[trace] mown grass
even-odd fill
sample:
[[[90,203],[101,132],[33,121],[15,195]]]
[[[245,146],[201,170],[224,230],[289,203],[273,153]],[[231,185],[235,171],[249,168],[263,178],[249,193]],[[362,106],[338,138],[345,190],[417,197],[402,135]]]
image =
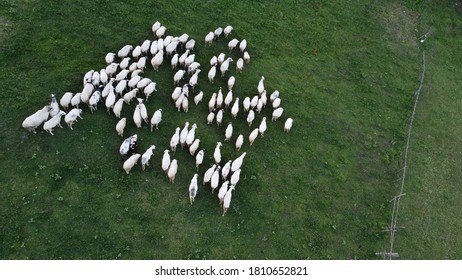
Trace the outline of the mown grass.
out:
[[[0,259],[250,259],[371,259],[387,240],[380,228],[388,223],[390,208],[387,202],[395,193],[407,118],[410,112],[419,69],[414,29],[417,15],[412,5],[405,7],[397,2],[361,1],[207,1],[132,1],[128,2],[100,1],[32,1],[22,2],[2,0],[0,14],[7,24],[3,33],[0,59],[3,63],[0,79],[2,101],[0,127],[4,148],[0,154],[1,172]],[[223,39],[210,48],[204,48],[203,39],[208,31],[229,24],[234,26],[233,37],[247,39],[252,60],[237,77],[235,96],[254,95],[260,75],[264,75],[268,92],[279,89],[285,113],[282,121],[271,123],[265,136],[250,147],[246,144],[243,151],[248,152],[239,184],[227,217],[222,217],[217,200],[207,187],[201,189],[194,205],[189,205],[187,187],[194,171],[194,161],[186,152],[178,151],[179,170],[175,184],[169,184],[160,167],[161,155],[175,129],[186,121],[198,123],[197,135],[208,154],[202,173],[210,162],[215,142],[223,139],[224,129],[205,125],[206,101],[181,114],[171,110],[172,72],[165,64],[158,73],[146,72],[158,85],[158,93],[147,104],[149,113],[164,107],[164,119],[159,130],[152,133],[146,128],[136,129],[131,122],[124,135],[139,134],[141,152],[153,143],[157,146],[148,171],[143,173],[138,165],[128,177],[123,172],[117,150],[122,140],[115,132],[116,119],[102,107],[92,115],[87,108],[74,130],[58,129],[53,137],[39,129],[37,135],[27,133],[20,125],[23,119],[49,101],[49,95],[80,91],[82,75],[90,69],[99,69],[104,66],[104,55],[128,43],[137,44],[152,36],[150,29],[156,19],[166,25],[168,34],[179,35],[186,32],[197,41],[195,52],[203,70],[198,90],[203,90],[208,97],[220,84],[207,85],[208,58],[225,50],[227,41]],[[291,134],[282,134],[283,122],[288,115],[295,119]],[[235,158],[238,154],[229,144],[222,148],[223,160]],[[241,114],[235,128],[246,132],[245,117]],[[397,10],[409,11],[410,17],[395,17]],[[132,107],[126,106],[123,114],[131,119]],[[264,114],[270,117],[270,110],[266,108]],[[261,115],[253,123],[260,123]]]

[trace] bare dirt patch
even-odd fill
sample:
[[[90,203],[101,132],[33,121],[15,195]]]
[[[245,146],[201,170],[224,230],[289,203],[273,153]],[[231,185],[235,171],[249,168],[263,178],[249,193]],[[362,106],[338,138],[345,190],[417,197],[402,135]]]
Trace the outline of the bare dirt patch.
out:
[[[385,35],[389,41],[401,44],[409,45],[414,46],[417,44],[417,40],[416,36],[417,32],[418,14],[410,10],[404,6],[394,3],[390,3],[385,5],[382,9],[381,15],[381,20],[383,25],[385,29]]]

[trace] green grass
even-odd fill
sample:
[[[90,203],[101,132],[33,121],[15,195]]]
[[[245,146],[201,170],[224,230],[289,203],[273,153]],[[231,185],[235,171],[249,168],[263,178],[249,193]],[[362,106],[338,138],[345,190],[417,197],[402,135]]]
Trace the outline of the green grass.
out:
[[[374,259],[388,241],[381,229],[389,223],[390,206],[387,202],[396,192],[408,118],[410,114],[419,71],[419,48],[415,42],[420,6],[414,3],[404,6],[398,1],[274,1],[135,1],[128,2],[98,1],[18,1],[2,0],[0,4],[1,82],[0,129],[4,147],[0,155],[0,210],[0,259],[355,259]],[[82,75],[90,69],[101,69],[104,65],[104,55],[126,44],[140,44],[147,38],[152,39],[151,24],[157,20],[166,25],[168,34],[177,35],[187,33],[196,40],[195,56],[203,68],[197,90],[203,90],[206,97],[198,107],[191,105],[189,113],[177,113],[171,104],[172,72],[165,62],[158,73],[146,72],[157,84],[158,92],[147,103],[148,113],[163,107],[164,119],[159,130],[152,133],[146,128],[136,129],[131,121],[124,135],[138,134],[140,152],[153,144],[157,146],[148,171],[143,173],[137,165],[128,176],[124,174],[117,150],[122,140],[115,132],[116,117],[106,113],[103,105],[94,115],[84,108],[83,118],[73,129],[58,129],[53,137],[39,128],[36,135],[28,133],[20,126],[23,119],[48,102],[51,93],[61,96],[65,91],[80,92]],[[236,75],[235,96],[254,95],[261,74],[265,76],[265,85],[269,93],[276,89],[281,92],[284,117],[276,123],[268,122],[268,132],[251,147],[246,143],[242,150],[248,152],[229,213],[223,218],[217,200],[207,187],[200,188],[195,204],[190,207],[187,191],[190,179],[195,171],[193,158],[184,151],[177,151],[179,170],[175,184],[170,184],[160,168],[162,151],[167,148],[175,127],[182,127],[185,121],[198,123],[197,135],[206,151],[206,162],[200,169],[201,174],[212,161],[211,156],[216,142],[223,140],[225,127],[207,126],[205,121],[208,96],[221,85],[225,86],[226,78],[211,86],[206,79],[210,57],[226,50],[226,40],[222,39],[206,49],[202,40],[209,31],[228,24],[234,25],[231,38],[247,39],[251,61],[242,74]],[[239,156],[229,143],[222,147],[223,161]],[[283,122],[288,115],[296,120],[290,134],[283,134]],[[234,123],[236,130],[248,134],[243,114]],[[270,117],[271,109],[265,108],[255,121],[256,126],[264,115]],[[125,106],[122,114],[130,119],[134,106]]]

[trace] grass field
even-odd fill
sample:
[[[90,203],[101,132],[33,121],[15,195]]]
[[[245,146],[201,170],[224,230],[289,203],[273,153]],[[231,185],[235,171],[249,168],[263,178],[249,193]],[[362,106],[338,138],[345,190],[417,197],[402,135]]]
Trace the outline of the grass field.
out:
[[[0,4],[1,115],[0,132],[4,143],[0,158],[0,259],[375,259],[386,246],[389,237],[381,231],[389,222],[391,210],[388,202],[397,192],[407,125],[420,72],[420,48],[416,39],[420,31],[421,1],[409,1],[312,1],[128,1],[20,1],[2,0]],[[36,135],[26,132],[21,126],[23,119],[47,103],[50,95],[81,91],[84,72],[105,67],[104,55],[127,44],[140,44],[146,39],[153,39],[151,25],[158,20],[167,27],[167,33],[176,36],[186,33],[196,40],[196,59],[203,65],[197,90],[203,90],[206,96],[199,106],[190,106],[189,113],[177,113],[171,104],[172,72],[166,60],[157,74],[150,69],[144,74],[157,82],[158,93],[147,102],[148,113],[163,107],[164,119],[159,130],[152,133],[145,127],[138,129],[130,122],[124,135],[138,134],[140,152],[154,144],[157,148],[146,173],[137,165],[127,177],[117,152],[122,139],[115,131],[116,117],[107,113],[103,105],[92,115],[87,107],[73,130],[56,128],[54,137],[39,128]],[[235,96],[255,95],[260,76],[264,75],[267,91],[280,90],[285,111],[282,119],[274,123],[268,122],[268,132],[251,147],[246,143],[242,150],[248,153],[229,213],[224,217],[209,187],[200,187],[196,202],[190,207],[187,191],[190,179],[195,171],[193,158],[184,151],[175,152],[180,166],[175,184],[170,184],[160,168],[162,151],[167,148],[175,128],[187,121],[198,124],[197,136],[208,153],[201,175],[213,160],[211,155],[217,141],[223,141],[225,127],[207,126],[205,120],[209,96],[220,86],[226,87],[226,78],[210,86],[206,77],[210,57],[226,50],[227,40],[223,39],[206,48],[203,39],[208,32],[229,23],[235,28],[230,38],[247,39],[251,60],[242,74],[229,73],[236,76]],[[438,215],[450,215],[443,206],[459,173],[457,152],[442,144],[457,142],[459,119],[457,114],[460,62],[457,49],[450,50],[449,44],[459,41],[460,16],[452,9],[450,0],[443,8],[435,4],[426,13],[429,27],[439,24],[432,45],[442,59],[429,59],[431,77],[426,84],[435,94],[424,96],[421,103],[428,108],[416,121],[416,139],[430,137],[429,129],[434,129],[433,137],[425,144],[412,144],[408,195],[420,181],[441,183],[441,200],[428,202]],[[403,201],[403,223],[410,225],[396,242],[403,258],[433,258],[428,254],[414,251],[425,249],[421,242],[444,252],[461,240],[455,233],[458,215],[446,218],[454,232],[445,236],[444,248],[437,238],[420,235],[419,226],[428,226],[435,235],[442,224],[426,224],[420,219],[422,210],[414,199]],[[223,161],[239,156],[229,143],[222,147]],[[289,116],[295,119],[291,134],[283,134],[283,121]],[[244,114],[240,114],[234,128],[248,135]],[[441,181],[430,174],[427,163],[441,176],[440,167],[451,174]],[[440,127],[448,113],[453,114],[452,131]],[[440,253],[436,258],[460,258],[460,249],[449,254]],[[270,116],[272,111],[266,107],[254,122],[257,126],[263,115]],[[122,114],[131,120],[133,106],[125,106]],[[455,212],[460,211],[456,196],[449,196]],[[445,98],[431,99],[437,92],[450,94]],[[431,161],[421,161],[427,157],[423,151],[431,151]],[[438,21],[443,12],[451,21]]]

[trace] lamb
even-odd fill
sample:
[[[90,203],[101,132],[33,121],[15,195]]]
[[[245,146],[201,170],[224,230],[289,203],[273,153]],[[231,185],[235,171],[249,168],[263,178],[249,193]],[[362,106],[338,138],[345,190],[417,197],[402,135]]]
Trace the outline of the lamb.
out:
[[[191,65],[195,60],[195,54],[190,54],[189,56],[188,54],[188,58],[187,56],[184,62],[185,67],[189,67],[189,65]]]
[[[126,125],[126,119],[125,117],[121,119],[120,119],[116,125],[116,130],[118,134],[119,135],[123,137],[123,132]]]
[[[216,75],[216,66],[212,66],[208,73],[208,79],[211,84],[213,84],[214,79]]]
[[[116,80],[113,78],[112,77],[109,81],[104,87],[102,91],[102,97],[105,98],[106,98],[111,90],[114,91],[115,89],[113,85],[113,82]]]
[[[62,127],[60,123],[62,115],[63,116],[67,114],[63,111],[59,111],[59,113],[51,118],[51,119],[45,122],[43,126],[43,129],[48,132],[52,135],[54,135],[53,132],[53,128],[57,126]]]
[[[239,46],[241,53],[244,52],[247,46],[247,42],[244,38],[240,43]]]
[[[147,125],[148,123],[148,114],[145,104],[143,103],[143,99],[139,98],[137,98],[139,103],[138,106],[139,104],[140,109],[140,113],[141,119],[145,121]]]
[[[87,83],[92,83],[92,81],[93,73],[96,71],[92,70],[89,70],[84,76],[83,81],[83,85],[85,85]]]
[[[78,108],[81,101],[81,93],[79,93],[81,92],[77,93],[73,96],[71,100],[71,104],[73,107],[77,107]]]
[[[242,165],[244,159],[246,155],[246,152],[245,152],[242,154],[232,162],[231,167],[231,172],[235,172],[236,170],[240,169],[240,168]]]
[[[155,91],[157,91],[156,88],[156,83],[154,82],[150,82],[145,88],[144,86],[143,93],[144,93],[146,97],[146,101],[147,101],[151,94]]]
[[[196,170],[198,170],[199,164],[200,166],[203,162],[205,151],[203,150],[201,150],[197,153],[196,158]]]
[[[103,85],[107,84],[109,80],[109,77],[105,69],[101,69],[100,72],[100,80]]]
[[[262,102],[263,107],[266,106],[267,100],[267,94],[266,89],[265,92],[264,90],[260,96],[260,98]]]
[[[182,92],[182,88],[180,87],[175,87],[174,91],[172,93],[171,97],[174,102],[176,102],[176,101],[180,96]]]
[[[188,146],[191,145],[195,138],[195,131],[197,127],[198,126],[194,123],[192,126],[191,130],[188,131],[188,134],[186,139],[186,143]]]
[[[232,197],[232,190],[234,190],[234,185],[231,185],[225,195],[223,201],[223,217],[226,214],[228,209],[229,209]]]
[[[230,172],[232,160],[229,160],[224,166],[221,171],[222,179],[225,180],[226,180]]]
[[[191,155],[191,156],[195,156],[194,155],[198,148],[200,143],[200,139],[196,138],[193,142],[189,147],[189,151]]]
[[[260,99],[258,99],[258,102],[256,108],[256,112],[260,114],[261,111],[263,107],[263,101],[260,97]]]
[[[229,67],[229,63],[233,61],[234,60],[230,57],[228,58],[224,61],[223,62],[220,66],[220,69],[222,77],[224,77],[225,72],[227,71]]]
[[[223,31],[225,37],[226,37],[232,32],[233,28],[231,25],[229,25],[225,27]]]
[[[179,84],[181,80],[182,78],[183,80],[184,75],[186,72],[187,71],[181,69],[177,71],[174,75],[174,84],[173,82],[174,86],[180,85]]]
[[[50,112],[49,110],[50,117],[52,117],[58,115],[60,112],[59,106],[55,96],[54,94],[51,95]]]
[[[260,96],[256,95],[251,99],[250,106],[253,110],[256,106],[257,106],[259,98],[259,97]]]
[[[68,126],[71,130],[73,129],[72,126],[77,120],[77,116],[78,117],[81,119],[84,119],[81,117],[82,111],[82,109],[75,108],[73,109],[67,113],[65,117],[65,121]]]
[[[280,108],[275,109],[272,114],[272,121],[276,121],[283,113],[284,109],[282,107],[278,107]]]
[[[133,115],[133,120],[137,128],[141,128],[141,126],[142,120],[140,111],[141,109],[140,110],[140,105],[138,105],[140,104],[136,105]]]
[[[221,161],[221,153],[220,148],[222,145],[222,143],[221,142],[217,142],[217,144],[215,148],[213,156],[216,164],[218,165]]]
[[[292,118],[288,118],[285,123],[284,126],[284,132],[288,132],[286,133],[290,132],[291,129],[293,124],[293,120]]]
[[[210,46],[211,46],[215,35],[213,32],[209,32],[205,37],[205,46],[209,45]]]
[[[192,179],[191,180],[189,187],[189,192],[190,204],[192,205],[197,194],[198,190],[198,184],[197,180],[198,174],[196,174],[198,173],[194,174]]]
[[[233,118],[236,119],[237,115],[239,111],[239,97],[236,97],[236,99],[231,109],[231,113]]]
[[[264,132],[265,132],[267,128],[266,121],[266,117],[263,117],[261,122],[259,126],[259,131],[261,135],[261,137],[264,137]]]
[[[249,141],[250,145],[251,146],[257,137],[259,132],[259,130],[260,129],[256,128],[250,133],[249,137]]]
[[[168,169],[167,174],[168,177],[170,182],[173,183],[174,183],[175,178],[178,168],[178,164],[176,159],[173,159]]]
[[[182,94],[181,92],[181,94],[177,100],[175,102],[175,106],[178,110],[179,113],[182,106],[183,100],[187,98],[186,97],[183,92]]]
[[[152,56],[155,56],[158,52],[158,46],[157,48],[158,44],[157,44],[158,42],[157,41],[153,41],[151,44],[150,48],[149,50]]]
[[[260,95],[265,89],[264,84],[264,78],[265,80],[264,76],[261,76],[261,78],[258,84],[257,89]]]
[[[201,91],[194,97],[194,101],[197,106],[198,104],[198,103],[202,101],[203,97],[203,91]]]
[[[225,194],[227,193],[228,189],[229,181],[224,181],[219,190],[218,195],[220,206],[222,206]]]
[[[27,129],[30,132],[36,133],[35,129],[48,119],[49,115],[50,107],[48,104],[47,106],[45,106],[41,109],[37,111],[33,114],[25,119],[22,124],[23,128]]]
[[[143,153],[141,161],[142,165],[142,169],[143,171],[145,170],[145,166],[149,166],[149,161],[151,157],[153,154],[153,150],[155,149],[155,145],[151,145],[146,151],[147,152]]]
[[[180,133],[180,137],[179,139],[182,150],[183,148],[186,143],[186,139],[188,134],[189,128],[189,122],[185,122],[185,124],[183,128]]]
[[[239,182],[240,178],[241,169],[238,169],[232,173],[230,181],[230,184],[235,186],[238,182]]]
[[[136,62],[131,63],[128,67],[128,69],[131,73],[132,72],[136,70],[138,70],[138,63]]]
[[[255,119],[255,114],[253,110],[251,108],[248,114],[247,119],[247,120],[249,127],[250,128],[254,119]]]
[[[213,164],[213,166],[208,169],[204,174],[203,181],[203,185],[206,185],[204,184],[210,182],[212,176],[217,166],[215,165],[217,164]]]
[[[124,58],[128,56],[130,52],[133,48],[133,46],[131,45],[126,45],[120,49],[117,54],[118,57],[120,58]]]
[[[217,188],[219,184],[220,172],[220,167],[218,166],[213,173],[210,181],[212,193],[213,194],[215,189]]]
[[[236,71],[237,73],[241,73],[243,69],[244,65],[244,60],[241,58],[239,58],[236,63]]]
[[[225,133],[225,141],[230,141],[231,138],[233,133],[233,127],[231,122],[230,122],[227,127]]]
[[[139,159],[141,155],[139,154],[135,154],[131,156],[123,163],[123,169],[125,170],[126,174],[130,174],[129,173],[133,167],[137,162]]]
[[[113,111],[116,117],[119,118],[120,118],[122,109],[124,103],[124,99],[123,98],[119,98],[119,100],[115,103],[113,107]]]
[[[169,152],[171,152],[167,149],[165,150],[164,151],[164,152],[162,160],[162,170],[166,173],[169,168],[171,162]]]
[[[232,90],[229,90],[224,100],[225,107],[228,108],[233,99],[233,94]]]
[[[158,126],[162,119],[162,109],[159,109],[155,111],[150,121],[151,123],[151,133],[152,131],[154,126],[156,126],[156,129],[158,129]]]
[[[235,78],[236,77],[232,76],[228,79],[227,86],[228,84],[228,90],[230,91],[232,90],[235,83]]]
[[[105,62],[108,64],[114,63],[113,62],[116,54],[111,52],[110,52],[106,54],[105,58]]]
[[[60,101],[60,105],[66,110],[67,110],[69,105],[71,102],[73,95],[73,93],[71,92],[67,92],[61,97]]]
[[[176,146],[178,145],[179,141],[180,128],[178,127],[177,127],[174,134],[171,139],[170,142],[170,146],[172,151],[175,152],[176,150]]]

